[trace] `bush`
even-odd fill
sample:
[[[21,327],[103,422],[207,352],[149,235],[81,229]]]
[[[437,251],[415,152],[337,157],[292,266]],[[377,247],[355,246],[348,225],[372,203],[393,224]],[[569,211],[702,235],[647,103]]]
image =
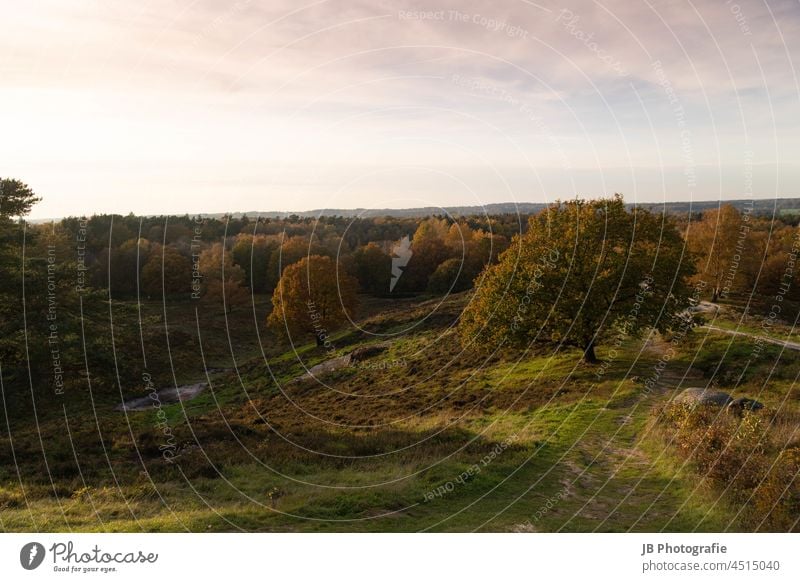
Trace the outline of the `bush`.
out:
[[[441,294],[452,292],[461,292],[471,287],[475,274],[466,272],[466,267],[461,259],[452,258],[445,261],[439,265],[434,273],[430,277],[428,285],[428,291],[432,293]]]
[[[5,509],[21,507],[25,504],[25,498],[21,491],[17,489],[9,489],[0,487],[0,509]]]
[[[800,446],[781,451],[762,483],[758,487],[754,496],[754,502],[757,513],[764,515],[767,523],[774,529],[780,531],[788,531],[793,527],[797,528],[796,521],[800,511],[800,485],[798,481],[800,477]]]
[[[756,413],[745,411],[741,418],[712,406],[691,406],[684,404],[669,404],[661,411],[660,420],[670,438],[684,458],[688,458],[695,469],[711,488],[725,491],[731,500],[748,506],[742,513],[744,520],[761,529],[786,531],[792,528],[800,507],[800,483],[797,478],[800,467],[800,447],[785,449],[772,427],[776,422],[767,422],[766,410]]]

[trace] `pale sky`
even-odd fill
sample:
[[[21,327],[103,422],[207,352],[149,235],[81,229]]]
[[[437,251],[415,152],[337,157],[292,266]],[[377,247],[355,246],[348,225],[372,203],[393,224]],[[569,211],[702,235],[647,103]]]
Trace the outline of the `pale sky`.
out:
[[[695,200],[800,196],[800,1],[653,0],[540,2],[524,0],[473,1],[261,0],[44,0],[25,2],[0,1],[0,176],[23,179],[45,198],[32,215],[39,218],[105,212],[163,213],[473,205],[505,201],[531,202],[622,192],[628,201]]]

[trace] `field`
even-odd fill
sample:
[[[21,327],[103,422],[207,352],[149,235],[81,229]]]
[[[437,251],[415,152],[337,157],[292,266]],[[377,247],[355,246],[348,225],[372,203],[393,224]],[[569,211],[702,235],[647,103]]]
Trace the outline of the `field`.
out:
[[[269,299],[263,295],[227,314],[220,307],[192,302],[142,302],[141,316],[163,341],[115,346],[121,354],[142,354],[141,374],[110,381],[99,370],[77,371],[61,396],[45,382],[32,382],[31,392],[3,397],[7,414],[0,424],[0,531],[757,531],[797,529],[798,499],[794,478],[782,479],[788,489],[767,495],[766,484],[774,482],[787,451],[797,451],[800,404],[795,384],[800,365],[797,352],[772,342],[758,348],[752,335],[730,335],[724,329],[759,334],[757,306],[744,324],[737,304],[705,317],[718,330],[698,327],[686,337],[619,337],[598,348],[599,365],[582,364],[579,350],[544,346],[537,351],[501,350],[485,355],[461,347],[454,327],[470,293],[460,293],[443,300],[423,297],[394,300],[363,298],[357,327],[332,336],[327,349],[303,339],[299,345],[271,344],[264,324]],[[758,431],[732,461],[722,454],[742,438],[738,419],[723,418],[734,435],[712,459],[699,454],[709,439],[696,437],[666,404],[682,388],[711,386],[759,400]],[[118,411],[123,400],[150,394],[152,389],[207,381],[209,387],[194,399],[170,404],[156,400],[142,411]],[[338,369],[303,379],[307,368],[358,349],[366,355]],[[729,474],[714,470],[723,458],[742,469],[755,454],[759,464],[750,484],[742,483],[735,468]],[[772,327],[771,338],[796,339],[789,327]],[[137,319],[120,317],[114,327],[137,326]]]

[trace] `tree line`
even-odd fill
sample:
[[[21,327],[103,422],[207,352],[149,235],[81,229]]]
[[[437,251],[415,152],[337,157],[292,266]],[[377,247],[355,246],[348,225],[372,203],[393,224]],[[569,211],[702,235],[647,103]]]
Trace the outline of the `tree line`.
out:
[[[250,293],[273,293],[285,269],[308,256],[328,256],[358,282],[358,291],[382,297],[391,294],[460,291],[470,287],[477,273],[503,250],[519,226],[519,218],[514,216],[473,217],[457,220],[445,217],[411,218],[381,217],[346,219],[340,217],[300,218],[256,218],[150,217],[99,215],[84,219],[70,217],[53,224],[28,225],[29,230],[56,241],[60,247],[72,248],[79,239],[85,240],[85,262],[89,284],[96,289],[110,289],[114,298],[186,298],[196,291],[191,284],[202,279],[202,295],[217,299],[225,291],[234,305],[246,300]],[[412,251],[397,287],[391,288],[393,251],[404,237],[408,238]]]
[[[667,333],[685,325],[686,308],[699,299],[717,301],[752,295],[776,295],[789,300],[800,300],[800,270],[795,267],[800,240],[794,218],[763,216],[747,206],[722,205],[698,214],[667,215],[650,208],[628,208],[621,197],[558,202],[533,215],[396,217],[238,217],[99,215],[87,218],[71,217],[47,224],[28,224],[23,218],[40,198],[19,180],[4,179],[0,181],[0,307],[3,317],[0,356],[4,366],[25,361],[25,339],[51,334],[46,318],[20,324],[21,314],[47,310],[49,296],[59,294],[59,345],[68,345],[80,326],[108,324],[103,301],[135,299],[174,301],[198,299],[224,305],[229,310],[250,302],[255,293],[273,297],[269,323],[274,329],[318,338],[357,316],[358,296],[393,297],[460,292],[475,288],[459,324],[463,342],[480,346],[527,345],[533,342],[556,342],[581,348],[587,361],[596,361],[595,346],[613,333],[636,334],[651,327]],[[92,357],[99,358],[109,351],[98,333]],[[54,359],[44,341],[41,358]],[[81,293],[74,293],[76,276],[81,280]]]

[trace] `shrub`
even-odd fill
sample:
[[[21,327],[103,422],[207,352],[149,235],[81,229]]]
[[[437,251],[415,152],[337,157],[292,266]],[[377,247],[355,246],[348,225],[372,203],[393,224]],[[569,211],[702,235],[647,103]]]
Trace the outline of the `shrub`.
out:
[[[746,411],[740,418],[714,406],[693,406],[682,404],[669,404],[662,410],[659,417],[667,435],[683,457],[689,459],[694,468],[712,489],[724,490],[731,501],[747,505],[742,514],[744,520],[761,529],[786,531],[792,528],[800,507],[800,483],[797,478],[800,467],[800,447],[785,449],[774,427],[776,422],[768,422],[767,410],[757,413]]]

